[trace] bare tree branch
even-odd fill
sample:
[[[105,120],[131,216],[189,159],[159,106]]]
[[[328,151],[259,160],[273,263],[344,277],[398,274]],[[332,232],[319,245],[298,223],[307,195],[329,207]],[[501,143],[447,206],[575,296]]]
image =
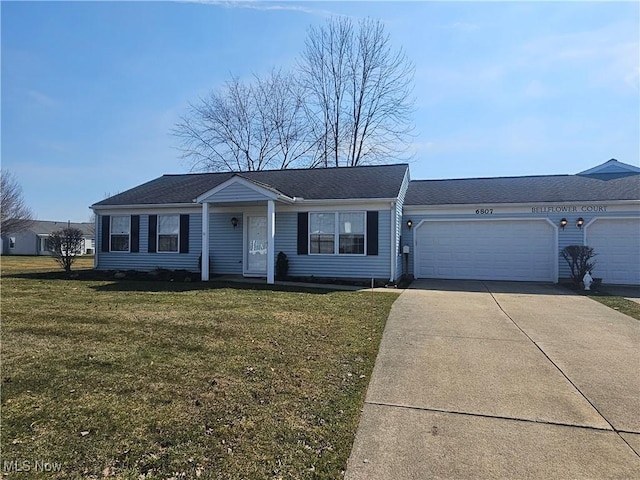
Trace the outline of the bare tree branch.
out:
[[[400,158],[407,150],[411,132],[411,115],[413,111],[412,86],[414,68],[402,50],[394,51],[381,22],[368,19],[363,20],[355,27],[349,18],[332,18],[325,26],[310,29],[300,65],[301,81],[310,100],[310,116],[316,121],[324,122],[324,128],[314,127],[314,133],[330,137],[320,140],[325,144],[324,158],[330,155],[335,166],[353,166]]]
[[[246,84],[233,77],[221,91],[212,93],[197,104],[192,104],[187,115],[175,127],[173,134],[181,140],[182,157],[190,163],[192,170],[209,171],[249,171],[269,169],[282,169],[300,165],[307,166],[312,163],[308,159],[313,148],[307,126],[302,94],[298,84],[290,74],[274,71],[269,76],[262,78],[256,76],[253,83]]]
[[[24,201],[22,190],[14,175],[5,170],[0,170],[0,193],[1,197],[0,210],[0,231],[2,235],[7,235],[27,229],[32,225],[33,219],[33,214]]]
[[[71,272],[71,266],[75,261],[77,256],[81,254],[83,244],[84,240],[82,231],[73,227],[67,227],[61,230],[53,232],[48,239],[49,245],[48,249],[52,252],[53,259],[67,272]]]
[[[402,50],[393,50],[381,22],[368,19],[355,24],[348,18],[332,18],[323,26],[310,28],[301,59],[294,74],[285,74],[276,70],[264,77],[255,76],[253,83],[245,83],[234,77],[220,90],[190,106],[188,112],[174,128],[173,133],[181,142],[182,158],[189,163],[192,171],[246,171],[300,167],[354,166],[398,159],[407,151],[411,132],[413,66]]]

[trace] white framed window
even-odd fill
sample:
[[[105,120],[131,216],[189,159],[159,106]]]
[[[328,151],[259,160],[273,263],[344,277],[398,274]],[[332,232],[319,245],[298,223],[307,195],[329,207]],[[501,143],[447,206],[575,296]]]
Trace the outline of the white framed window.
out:
[[[47,237],[39,237],[39,251],[42,252],[48,252],[52,251],[53,246],[52,245],[51,239],[48,235]]]
[[[319,213],[309,212],[309,254],[365,255],[366,212],[323,212]]]
[[[178,252],[179,248],[180,219],[180,215],[158,215],[157,242],[157,252]]]
[[[339,214],[339,241],[338,254],[350,254],[365,255],[365,212],[345,212]]]
[[[310,229],[309,240],[309,254],[335,254],[335,213],[309,213],[309,225]]]
[[[9,247],[10,249],[14,249],[16,245],[16,238],[14,237],[10,237],[9,240]]]
[[[131,224],[130,220],[130,216],[115,215],[110,218],[110,251],[117,252],[126,252],[130,251],[130,228]]]

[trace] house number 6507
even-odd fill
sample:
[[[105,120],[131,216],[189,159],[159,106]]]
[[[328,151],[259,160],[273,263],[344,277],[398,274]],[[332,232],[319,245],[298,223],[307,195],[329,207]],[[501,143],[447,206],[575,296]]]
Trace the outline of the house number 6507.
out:
[[[481,215],[493,214],[493,209],[491,208],[482,208],[480,209],[476,209],[475,213]]]

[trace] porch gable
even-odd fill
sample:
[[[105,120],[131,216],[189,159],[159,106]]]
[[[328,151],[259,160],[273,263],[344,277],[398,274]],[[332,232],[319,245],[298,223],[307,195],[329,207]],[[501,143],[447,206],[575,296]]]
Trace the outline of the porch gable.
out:
[[[234,176],[221,184],[197,197],[194,201],[198,203],[213,203],[217,204],[224,203],[252,202],[274,200],[284,201],[289,203],[295,200],[288,197],[277,190],[271,187],[249,180],[238,175]]]

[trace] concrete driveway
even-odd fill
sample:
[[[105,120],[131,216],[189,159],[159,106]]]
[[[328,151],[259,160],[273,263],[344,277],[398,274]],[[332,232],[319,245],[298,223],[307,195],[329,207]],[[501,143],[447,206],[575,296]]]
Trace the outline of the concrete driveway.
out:
[[[401,295],[392,308],[373,373],[346,474],[348,480],[499,478],[519,479],[528,478],[640,478],[640,322],[587,298],[552,285],[465,281],[417,281]]]

